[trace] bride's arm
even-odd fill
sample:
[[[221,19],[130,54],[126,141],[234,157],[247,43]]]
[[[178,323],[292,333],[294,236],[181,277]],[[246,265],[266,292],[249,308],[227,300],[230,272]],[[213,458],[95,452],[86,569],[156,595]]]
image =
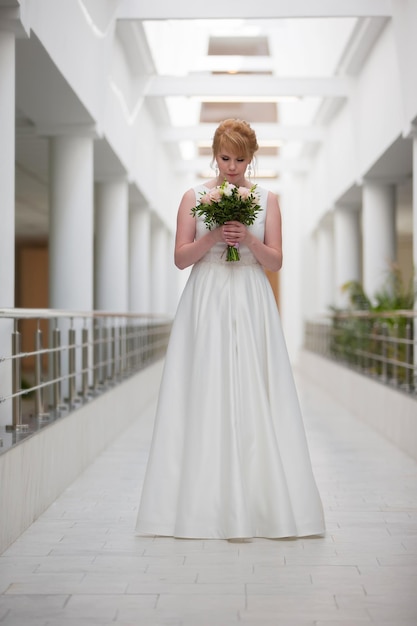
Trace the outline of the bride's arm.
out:
[[[212,248],[215,243],[222,240],[222,236],[221,229],[217,228],[207,232],[203,237],[195,241],[196,229],[196,218],[191,214],[191,210],[195,205],[195,192],[191,189],[184,194],[178,210],[177,223],[177,227],[174,258],[175,264],[179,269],[184,269],[195,263],[199,260]]]
[[[267,203],[267,210],[265,224],[265,228],[264,243],[249,233],[249,238],[245,243],[249,248],[262,266],[272,271],[277,271],[281,269],[283,260],[282,245],[282,226],[280,209],[276,195],[269,191]]]

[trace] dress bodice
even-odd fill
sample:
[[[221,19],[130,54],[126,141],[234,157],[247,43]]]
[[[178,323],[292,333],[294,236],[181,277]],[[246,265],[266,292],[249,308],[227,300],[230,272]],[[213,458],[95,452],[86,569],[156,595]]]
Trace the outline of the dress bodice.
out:
[[[233,266],[251,265],[259,263],[246,245],[239,246],[240,261],[235,263],[226,262],[226,244],[222,242],[217,242],[211,249],[201,260],[202,262],[223,263]],[[261,208],[257,215],[254,223],[248,227],[249,231],[260,240],[264,242],[265,225],[268,190],[257,186],[256,191],[259,197],[259,204]],[[204,216],[196,216],[196,238],[197,240],[207,233],[207,228],[204,222]],[[200,201],[201,194],[210,190],[204,185],[195,186],[196,204]]]

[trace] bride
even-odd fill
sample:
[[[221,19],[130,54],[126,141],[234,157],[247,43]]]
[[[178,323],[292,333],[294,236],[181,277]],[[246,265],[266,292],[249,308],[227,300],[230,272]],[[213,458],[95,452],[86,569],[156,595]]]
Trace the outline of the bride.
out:
[[[178,537],[230,539],[257,537],[280,538],[323,534],[325,530],[322,506],[312,470],[302,417],[276,303],[264,268],[277,272],[282,266],[281,216],[276,196],[264,188],[256,188],[260,209],[253,224],[247,226],[235,220],[208,231],[202,216],[195,216],[192,210],[200,202],[201,197],[226,181],[237,187],[252,188],[247,172],[258,146],[255,133],[248,123],[230,118],[219,125],[213,139],[213,159],[217,166],[217,176],[184,194],[178,212],[174,263],[181,269],[193,266],[179,304],[170,339],[159,396],[151,448],[143,486],[136,528],[136,533]],[[228,246],[238,246],[240,261],[228,261],[225,252]]]

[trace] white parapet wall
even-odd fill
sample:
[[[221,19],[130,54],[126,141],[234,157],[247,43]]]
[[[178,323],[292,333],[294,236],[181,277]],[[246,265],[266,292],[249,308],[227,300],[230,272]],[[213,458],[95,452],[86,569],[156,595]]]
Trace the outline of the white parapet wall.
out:
[[[330,360],[308,351],[302,350],[297,363],[297,369],[305,376],[324,389],[357,417],[366,422],[376,430],[413,458],[417,460],[417,399],[349,369]]]
[[[77,410],[43,428],[14,447],[0,455],[0,555],[38,517],[117,436],[132,423],[157,395],[164,361],[160,360]]]

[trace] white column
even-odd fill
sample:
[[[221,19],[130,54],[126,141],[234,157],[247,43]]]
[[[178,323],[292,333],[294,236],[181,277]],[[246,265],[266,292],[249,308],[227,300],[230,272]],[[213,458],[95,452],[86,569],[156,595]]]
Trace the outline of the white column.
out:
[[[417,295],[417,136],[413,136],[413,172],[412,176],[413,180],[413,258],[414,280],[414,291]],[[416,294],[415,307],[417,310],[417,296]],[[417,350],[415,353],[415,357],[417,360]]]
[[[417,310],[417,134],[416,131],[413,135],[413,167],[412,171],[413,187],[413,197],[412,201],[413,205],[412,209],[413,217],[413,252],[414,292],[415,296],[414,303],[414,309]],[[415,320],[414,323],[414,364],[417,364],[417,346],[416,329],[417,325]],[[417,384],[417,380],[414,380],[414,384]]]
[[[166,312],[167,300],[166,295],[167,283],[166,279],[167,273],[167,240],[165,228],[157,217],[153,217],[152,221],[151,244],[151,312],[159,314]]]
[[[173,317],[177,308],[182,289],[182,280],[181,271],[175,266],[174,259],[175,237],[175,233],[171,232],[167,232],[167,279],[168,283],[166,312]]]
[[[305,258],[306,248],[303,244],[303,239],[306,234],[304,229],[306,220],[301,217],[308,206],[309,198],[306,194],[306,180],[303,174],[292,173],[284,173],[282,180],[282,191],[279,198],[282,215],[283,245],[283,265],[279,275],[279,308],[288,351],[290,359],[294,364],[297,360],[304,338],[304,327],[305,319],[311,312],[313,299],[310,295],[311,286],[317,282],[317,270],[316,265]],[[314,295],[317,289],[312,289]]]
[[[1,234],[0,257],[0,291],[1,307],[14,307],[14,267],[15,231],[15,37],[13,33],[0,30],[0,179]]]
[[[50,137],[49,147],[49,307],[55,309],[89,311],[93,309],[94,216],[93,193],[93,137],[75,134]],[[61,331],[61,343],[67,343],[69,320],[60,320],[58,325]],[[68,359],[61,358],[62,375],[66,376],[68,369]],[[68,392],[68,384],[65,380],[62,392],[65,398]],[[77,351],[77,370],[80,366],[81,352]],[[81,321],[75,324],[75,329],[79,332]],[[78,376],[76,387],[80,388],[81,380]]]
[[[101,182],[96,184],[95,213],[95,309],[107,311],[127,312],[129,304],[128,299],[129,222],[128,191],[128,183],[124,180],[109,182]]]
[[[57,136],[50,139],[50,219],[49,242],[49,267],[50,307],[63,309],[92,310],[93,306],[93,225],[94,221],[93,200],[93,138],[84,136]]]
[[[1,217],[0,234],[0,308],[14,308],[15,261],[15,94],[15,33],[0,30],[0,213]],[[0,357],[11,355],[11,334],[14,324],[8,320],[0,320]],[[10,394],[12,385],[11,374],[11,361],[0,364],[0,396],[6,396]],[[12,420],[10,402],[0,404],[0,425],[11,424]]]
[[[360,224],[358,211],[350,207],[336,206],[334,213],[334,236],[335,268],[336,306],[340,308],[345,308],[348,304],[348,299],[341,289],[344,284],[350,281],[361,282],[361,267]]]
[[[318,246],[317,253],[317,265],[318,299],[319,313],[330,313],[329,307],[334,305],[334,266],[333,243],[333,225],[329,219],[325,219],[320,225],[317,235],[317,242]]]
[[[130,250],[129,271],[129,310],[133,312],[145,313],[149,313],[151,309],[151,298],[150,294],[151,280],[151,258],[150,254],[151,246],[151,214],[147,207],[132,206],[130,212],[130,224],[129,228],[130,240],[129,246]]]
[[[396,235],[395,212],[395,187],[391,185],[385,185],[373,182],[366,182],[363,187],[362,226],[363,238],[363,285],[366,294],[372,299],[376,292],[389,286],[388,280],[392,264],[396,259]]]

